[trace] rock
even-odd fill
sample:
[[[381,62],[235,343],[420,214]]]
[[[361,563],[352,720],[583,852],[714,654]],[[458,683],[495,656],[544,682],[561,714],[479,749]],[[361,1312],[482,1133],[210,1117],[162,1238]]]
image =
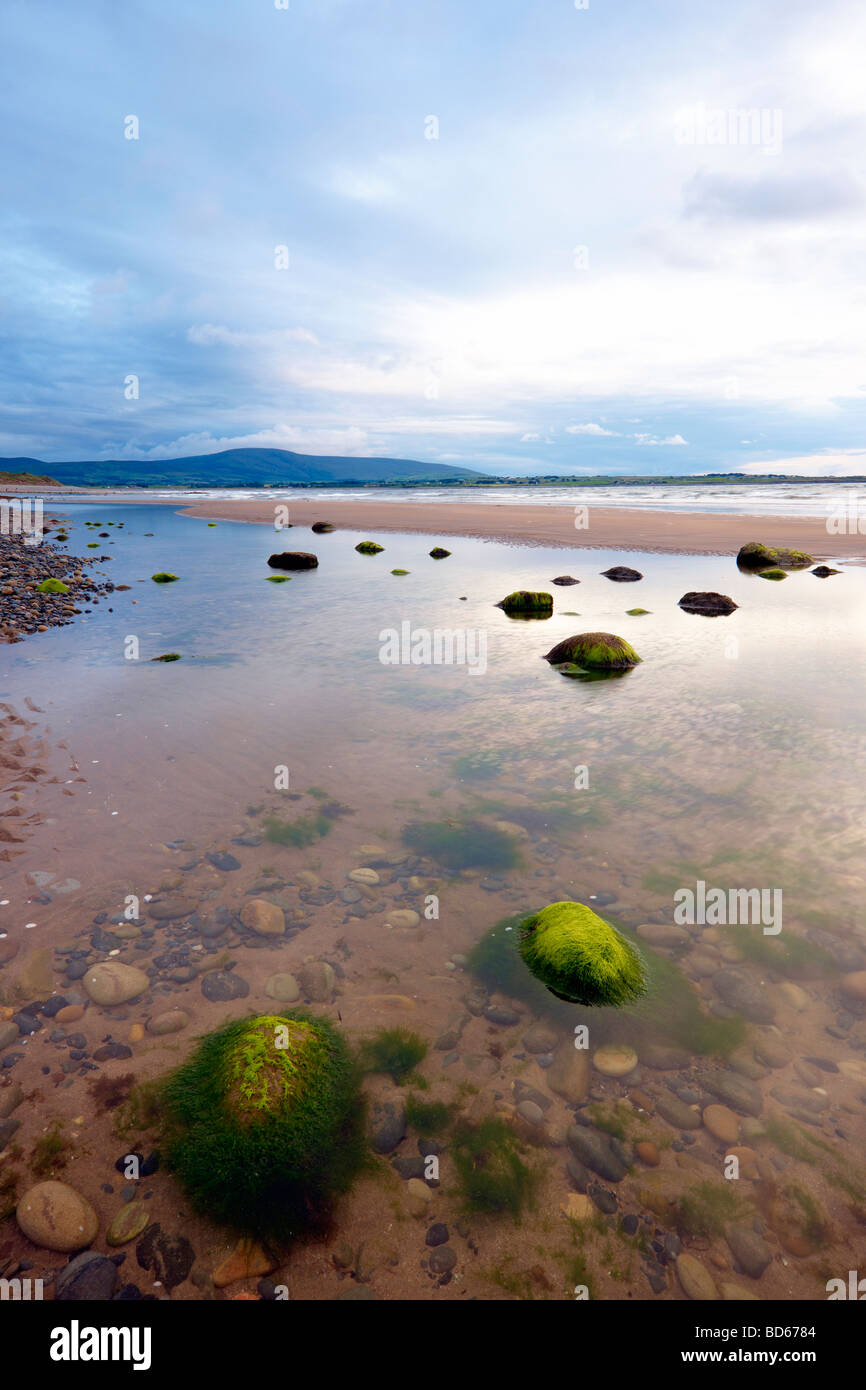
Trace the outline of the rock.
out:
[[[294,1003],[300,998],[300,988],[298,982],[293,975],[288,973],[278,972],[270,976],[265,984],[265,993],[271,998],[283,1003]]]
[[[650,1167],[657,1167],[660,1162],[660,1152],[656,1144],[650,1141],[639,1141],[635,1146],[635,1152],[638,1158],[646,1165]]]
[[[536,1023],[522,1036],[522,1047],[532,1055],[545,1054],[553,1052],[557,1046],[561,1035],[553,1031],[549,1026],[542,1023]]]
[[[160,1281],[169,1292],[187,1279],[195,1259],[193,1247],[184,1236],[173,1236],[162,1231],[160,1223],[154,1223],[147,1230],[136,1246],[136,1255],[139,1266],[152,1272],[154,1279]]]
[[[749,976],[740,971],[729,969],[720,971],[713,978],[714,987],[721,998],[730,1008],[752,1022],[764,1024],[773,1023],[774,1011],[765,991]]]
[[[407,1196],[409,1208],[412,1215],[418,1217],[425,1216],[432,1198],[432,1194],[426,1183],[422,1179],[415,1177],[410,1177],[407,1183]]]
[[[514,1027],[520,1023],[520,1016],[515,1010],[499,1005],[490,1004],[483,1011],[484,1018],[495,1025],[502,1027]]]
[[[840,991],[845,997],[861,1001],[866,1000],[866,970],[858,970],[843,976],[840,982]]]
[[[285,919],[283,911],[280,907],[263,899],[255,898],[245,904],[240,915],[241,921],[258,935],[268,937],[280,936],[285,934]]]
[[[303,964],[298,972],[298,980],[301,988],[306,997],[310,1002],[323,1003],[330,1003],[333,997],[335,978],[334,970],[327,962],[319,961],[313,961]]]
[[[775,1069],[782,1069],[791,1062],[791,1055],[788,1049],[780,1042],[770,1037],[759,1038],[754,1047],[754,1054],[757,1061],[768,1067]]]
[[[248,996],[250,989],[249,983],[241,977],[229,970],[219,970],[209,971],[201,976],[201,991],[204,997],[211,1002],[226,1002],[239,998],[244,998]]]
[[[119,1246],[138,1238],[146,1228],[150,1218],[148,1209],[144,1202],[134,1201],[121,1207],[111,1222],[106,1235],[107,1244],[113,1247]]]
[[[688,1298],[694,1301],[718,1301],[719,1295],[713,1280],[708,1272],[696,1258],[686,1253],[682,1253],[676,1258],[675,1265],[677,1275],[681,1288]]]
[[[626,566],[614,566],[601,574],[614,582],[635,582],[642,579],[643,575],[639,572]]]
[[[53,952],[48,946],[31,951],[20,972],[17,982],[21,993],[28,998],[43,998],[49,995],[53,987]]]
[[[734,1144],[726,1147],[725,1158],[736,1157],[739,1167],[739,1176],[748,1180],[758,1179],[761,1175],[758,1165],[758,1157],[757,1152],[747,1146]]]
[[[9,1118],[4,1120],[0,1120],[0,1151],[2,1151],[10,1142],[20,1127],[20,1120]],[[9,1054],[19,1061],[22,1054]]]
[[[241,1238],[230,1255],[225,1258],[213,1272],[213,1285],[217,1288],[222,1288],[241,1279],[259,1277],[269,1274],[277,1267],[277,1263],[257,1242],[250,1238]]]
[[[114,961],[101,963],[89,968],[83,978],[83,984],[91,1000],[97,1004],[107,1007],[128,1002],[138,997],[151,986],[147,975],[139,968]]]
[[[811,573],[817,577],[824,578],[839,574],[841,572],[834,568],[824,565],[820,565],[810,571]]]
[[[691,937],[683,928],[675,925],[647,923],[639,925],[636,929],[637,935],[651,946],[671,949],[691,944]]]
[[[158,1036],[168,1035],[180,1031],[190,1023],[190,1017],[183,1009],[172,1009],[157,1015],[149,1020],[146,1026],[148,1033]]]
[[[735,1113],[723,1105],[711,1104],[704,1109],[702,1113],[703,1124],[712,1137],[726,1145],[733,1145],[738,1142],[740,1130],[739,1121]]]
[[[582,1102],[588,1096],[591,1071],[588,1050],[575,1048],[571,1038],[565,1038],[555,1053],[553,1063],[545,1072],[545,1083],[548,1089],[572,1105]]]
[[[813,557],[801,551],[768,546],[763,543],[753,541],[742,546],[737,556],[737,563],[740,568],[750,570],[765,570],[770,567],[776,567],[783,570],[792,570],[805,568],[815,563]]]
[[[59,1010],[55,1017],[55,1021],[60,1024],[64,1025],[78,1021],[84,1017],[85,1011],[81,1005],[70,1004]]]
[[[514,614],[530,614],[550,616],[553,610],[553,597],[549,593],[538,591],[519,590],[511,593],[495,605],[509,615]]]
[[[0,1088],[0,1121],[7,1119],[23,1100],[23,1091],[20,1085],[15,1084]]]
[[[665,1094],[658,1098],[655,1104],[656,1112],[659,1116],[676,1129],[688,1131],[700,1128],[701,1124],[701,1118],[699,1113],[672,1095]]]
[[[383,1100],[372,1103],[368,1118],[368,1137],[370,1146],[376,1153],[385,1154],[392,1152],[404,1138],[406,1131],[405,1101],[401,1097],[393,1100]]]
[[[543,658],[552,664],[571,663],[585,670],[627,670],[637,665],[641,660],[632,646],[623,639],[613,634],[602,632],[590,632],[572,636],[557,643]]]
[[[419,924],[421,919],[419,914],[412,909],[392,909],[387,914],[386,922],[393,927],[404,928],[411,928],[415,927]]]
[[[432,1272],[438,1274],[447,1273],[454,1269],[457,1263],[457,1255],[453,1248],[447,1245],[441,1245],[434,1249],[429,1256],[429,1267]]]
[[[776,1086],[771,1089],[770,1094],[787,1112],[796,1118],[813,1120],[829,1107],[829,1098],[813,1090],[809,1090],[793,1086]]]
[[[764,1239],[750,1228],[740,1225],[731,1225],[726,1232],[726,1241],[740,1267],[750,1278],[759,1279],[772,1260],[772,1252]]]
[[[591,1219],[593,1212],[593,1203],[590,1197],[584,1194],[576,1193],[570,1193],[565,1202],[561,1204],[561,1210],[571,1220],[583,1223]]]
[[[436,546],[429,553],[430,557],[438,560],[449,557],[452,553],[446,549]]]
[[[54,1295],[55,1301],[107,1301],[113,1299],[118,1277],[117,1267],[111,1259],[94,1251],[86,1251],[74,1257],[56,1277]]]
[[[625,1045],[608,1044],[596,1049],[592,1059],[592,1063],[596,1070],[605,1076],[618,1077],[625,1076],[636,1068],[638,1064],[638,1057],[634,1049]]]
[[[34,1244],[50,1250],[72,1252],[87,1246],[95,1239],[98,1229],[98,1217],[90,1203],[70,1185],[56,1180],[50,1180],[38,1183],[27,1190],[19,1202],[16,1212],[17,1223],[22,1231]]]
[[[315,569],[318,565],[318,558],[314,554],[302,552],[285,552],[271,555],[268,560],[268,566],[275,569],[297,571]]]
[[[703,1087],[740,1114],[757,1117],[762,1113],[763,1099],[760,1089],[752,1082],[730,1071],[720,1070],[704,1074],[701,1079]]]
[[[93,1054],[94,1061],[99,1062],[114,1060],[124,1060],[129,1058],[133,1055],[131,1049],[128,1045],[112,1041],[98,1048]]]
[[[722,1282],[719,1287],[724,1301],[761,1301],[759,1296],[747,1290],[742,1286],[732,1282]]]
[[[358,553],[366,555],[374,555],[382,552],[384,547],[372,541],[364,541],[357,544],[354,548]]]
[[[569,1147],[578,1159],[600,1177],[612,1182],[620,1182],[627,1172],[627,1166],[613,1150],[610,1139],[605,1135],[589,1128],[572,1124],[567,1131],[566,1139]]]
[[[314,533],[319,534],[331,533],[335,530],[335,526],[328,522],[317,522],[312,524],[311,529]]]
[[[5,1022],[0,1022],[0,1051],[2,1051],[13,1043],[18,1041],[20,1035],[18,1026],[12,1019]]]
[[[555,585],[560,586],[572,586],[578,584],[580,581],[572,576],[566,575],[555,577],[551,582]]]
[[[665,1071],[676,1071],[681,1070],[689,1066],[692,1060],[688,1053],[676,1048],[657,1044],[648,1044],[641,1047],[640,1060],[642,1064],[654,1070]]]
[[[233,855],[225,851],[209,852],[205,857],[210,865],[223,872],[238,871],[241,867],[240,861]]]
[[[381,884],[380,876],[377,871],[369,867],[359,867],[350,871],[347,876],[351,882],[374,886]]]
[[[729,615],[739,607],[729,596],[711,591],[704,592],[690,591],[681,598],[678,605],[685,611],[694,614],[708,616]]]
[[[528,1124],[533,1127],[537,1127],[543,1124],[544,1120],[544,1114],[542,1109],[534,1102],[530,1100],[524,1100],[519,1103],[517,1107],[517,1114]]]
[[[181,920],[195,912],[198,905],[193,901],[179,897],[165,899],[148,904],[147,915],[151,920],[161,921]]]

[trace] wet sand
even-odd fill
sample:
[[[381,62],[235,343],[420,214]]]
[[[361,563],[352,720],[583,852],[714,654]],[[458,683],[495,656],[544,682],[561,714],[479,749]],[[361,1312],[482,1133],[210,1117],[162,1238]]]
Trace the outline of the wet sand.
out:
[[[751,515],[594,507],[587,493],[576,493],[575,506],[429,502],[338,499],[294,500],[261,498],[224,500],[210,499],[181,509],[182,514],[210,520],[234,520],[273,525],[276,507],[287,504],[292,526],[308,526],[317,521],[329,521],[337,528],[358,531],[420,532],[434,536],[468,536],[514,544],[686,554],[735,554],[746,541],[757,539],[769,545],[803,549],[819,559],[830,557],[866,558],[866,537],[859,535],[830,535],[822,518]],[[579,515],[585,506],[589,515]]]

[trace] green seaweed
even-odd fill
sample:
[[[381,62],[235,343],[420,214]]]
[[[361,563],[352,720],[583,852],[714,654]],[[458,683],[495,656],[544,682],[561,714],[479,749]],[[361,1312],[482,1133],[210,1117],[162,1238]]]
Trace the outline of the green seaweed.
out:
[[[178,581],[178,576],[165,571],[156,573],[151,576],[154,583],[164,584]]]
[[[368,1073],[388,1073],[398,1085],[402,1085],[427,1054],[428,1046],[419,1036],[404,1028],[397,1028],[381,1031],[360,1045],[359,1058],[363,1070]]]
[[[558,997],[587,1006],[619,1007],[640,997],[647,989],[645,966],[639,951],[614,928],[583,904],[566,901],[550,905],[525,920],[521,927],[520,953],[528,968]]]
[[[493,1215],[509,1212],[516,1221],[533,1201],[540,1179],[538,1165],[529,1165],[523,1160],[519,1143],[514,1131],[500,1117],[489,1117],[474,1125],[465,1120],[457,1126],[453,1135],[451,1152],[464,1205],[469,1210]]]
[[[470,868],[505,869],[514,867],[519,861],[515,840],[503,832],[474,821],[454,822],[411,822],[403,831],[403,842],[417,853],[432,859],[444,867],[455,871]]]
[[[277,816],[268,816],[263,822],[265,839],[270,842],[286,846],[303,847],[328,834],[331,828],[331,823],[327,817],[320,813],[306,817],[299,817],[293,822],[282,821]]]

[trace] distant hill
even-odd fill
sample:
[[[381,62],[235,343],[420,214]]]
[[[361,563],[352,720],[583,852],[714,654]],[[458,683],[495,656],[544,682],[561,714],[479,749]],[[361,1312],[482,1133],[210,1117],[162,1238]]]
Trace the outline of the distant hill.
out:
[[[57,480],[51,477],[34,474],[28,471],[10,471],[0,470],[0,487],[17,487],[31,490],[42,487],[59,485]],[[0,462],[16,463],[21,462],[37,462],[30,460],[0,460]]]
[[[53,479],[67,486],[161,486],[234,487],[354,484],[473,480],[486,476],[468,469],[401,459],[305,455],[281,449],[250,448],[226,450],[206,455],[146,462],[109,460],[44,464],[35,458],[0,459],[0,469],[38,473],[49,468]]]

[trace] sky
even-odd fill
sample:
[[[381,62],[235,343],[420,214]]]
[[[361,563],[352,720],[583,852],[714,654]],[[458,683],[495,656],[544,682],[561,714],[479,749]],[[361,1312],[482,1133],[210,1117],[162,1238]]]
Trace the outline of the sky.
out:
[[[866,12],[860,0],[731,0],[727,3],[543,0],[97,0],[80,7],[55,0],[5,0],[0,15],[0,187],[0,454],[53,461],[114,458],[146,461],[244,446],[448,462],[500,474],[866,473],[866,168]]]

